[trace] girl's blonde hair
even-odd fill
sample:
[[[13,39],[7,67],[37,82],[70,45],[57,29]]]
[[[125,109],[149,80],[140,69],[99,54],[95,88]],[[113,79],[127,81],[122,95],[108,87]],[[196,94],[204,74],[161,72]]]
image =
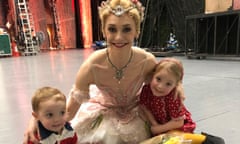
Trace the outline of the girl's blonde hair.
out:
[[[182,82],[183,76],[183,67],[182,62],[174,58],[165,58],[161,60],[160,61],[155,67],[152,75],[153,75],[164,69],[173,74],[175,77],[177,81],[177,83]]]
[[[32,105],[32,108],[34,112],[37,112],[39,110],[39,106],[41,102],[45,101],[51,98],[52,99],[53,97],[55,101],[64,101],[66,104],[66,96],[59,90],[55,88],[49,87],[44,87],[37,89],[34,94],[31,101]]]
[[[124,13],[128,13],[133,19],[135,21],[137,33],[138,34],[140,33],[140,29],[141,21],[143,20],[144,14],[144,8],[138,0],[106,0],[108,1],[103,1],[100,7],[99,8],[99,14],[102,26],[102,32],[105,26],[106,20],[106,19],[110,14],[114,14],[117,15],[117,13],[115,13],[115,10],[119,10],[119,6],[123,12],[122,15]],[[120,16],[121,14],[120,15],[117,16]]]

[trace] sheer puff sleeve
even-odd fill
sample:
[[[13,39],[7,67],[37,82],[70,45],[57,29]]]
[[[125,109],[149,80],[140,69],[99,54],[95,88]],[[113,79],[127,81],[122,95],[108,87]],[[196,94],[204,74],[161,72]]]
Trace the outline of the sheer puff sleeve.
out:
[[[88,100],[89,98],[89,92],[87,91],[82,91],[74,86],[73,87],[70,91],[69,96],[71,97],[80,104],[84,103],[83,102]]]

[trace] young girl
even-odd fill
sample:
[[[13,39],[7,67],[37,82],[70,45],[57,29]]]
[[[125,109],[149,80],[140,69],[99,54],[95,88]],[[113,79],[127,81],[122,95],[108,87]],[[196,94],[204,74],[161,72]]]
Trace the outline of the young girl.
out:
[[[68,122],[66,122],[66,98],[64,94],[63,94],[57,89],[49,87],[45,87],[38,89],[35,93],[32,98],[32,107],[33,111],[32,114],[38,121],[38,125],[40,137],[36,136],[39,140],[40,138],[40,143],[45,144],[53,144],[57,143],[66,144],[76,144],[77,142],[77,136]],[[28,144],[32,144],[34,142],[29,141]]]
[[[170,133],[174,133],[183,134],[185,139],[192,140],[192,144],[224,144],[224,140],[218,137],[212,136],[205,134],[192,134],[196,126],[195,122],[192,121],[191,115],[182,102],[181,97],[175,97],[174,94],[177,86],[182,83],[183,73],[183,67],[182,63],[178,60],[173,58],[165,58],[158,63],[155,68],[152,75],[152,79],[150,84],[144,86],[142,92],[140,96],[140,103],[150,123],[151,127],[151,131],[153,135],[157,135],[162,134],[167,132]]]

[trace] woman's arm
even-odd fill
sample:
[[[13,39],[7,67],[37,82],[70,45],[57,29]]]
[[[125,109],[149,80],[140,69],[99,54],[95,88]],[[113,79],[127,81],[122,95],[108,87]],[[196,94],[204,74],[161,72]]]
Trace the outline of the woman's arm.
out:
[[[183,126],[184,122],[184,121],[183,117],[182,119],[170,120],[170,121],[166,123],[161,125],[161,124],[155,125],[154,124],[151,128],[151,130],[154,135],[158,135],[168,131],[171,130],[177,129]]]
[[[69,121],[73,119],[78,111],[78,110],[83,102],[88,100],[89,98],[89,85],[94,82],[93,78],[92,69],[91,71],[93,60],[98,58],[96,57],[99,55],[93,54],[82,64],[78,72],[76,77],[75,84],[71,90],[69,94],[67,106],[67,120]]]
[[[77,112],[80,106],[80,105],[71,95],[68,99],[67,108],[67,121],[71,121],[73,119]]]
[[[148,60],[144,74],[145,76],[145,82],[146,84],[150,82],[152,78],[152,73],[157,63],[156,57],[152,54],[151,53],[147,53],[147,60]]]
[[[24,134],[24,137],[23,144],[28,144],[29,140],[30,141],[35,144],[39,144],[39,142],[37,138],[35,136],[36,133],[38,133],[37,120],[32,116],[30,120],[27,128]]]

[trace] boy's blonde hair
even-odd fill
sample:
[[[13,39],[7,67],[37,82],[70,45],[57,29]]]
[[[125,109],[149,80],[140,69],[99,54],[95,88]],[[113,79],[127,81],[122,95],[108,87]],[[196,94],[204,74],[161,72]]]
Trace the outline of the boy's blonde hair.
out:
[[[41,102],[45,101],[51,98],[54,98],[55,101],[62,101],[66,102],[66,96],[59,90],[55,88],[49,87],[43,87],[38,89],[37,89],[34,94],[31,101],[32,105],[32,108],[34,112],[37,112],[39,110],[39,106]]]
[[[182,62],[174,58],[165,58],[161,60],[160,61],[155,67],[152,75],[153,75],[158,72],[162,70],[163,69],[164,69],[173,74],[175,77],[177,81],[177,83],[182,82],[183,76],[183,67]]]

